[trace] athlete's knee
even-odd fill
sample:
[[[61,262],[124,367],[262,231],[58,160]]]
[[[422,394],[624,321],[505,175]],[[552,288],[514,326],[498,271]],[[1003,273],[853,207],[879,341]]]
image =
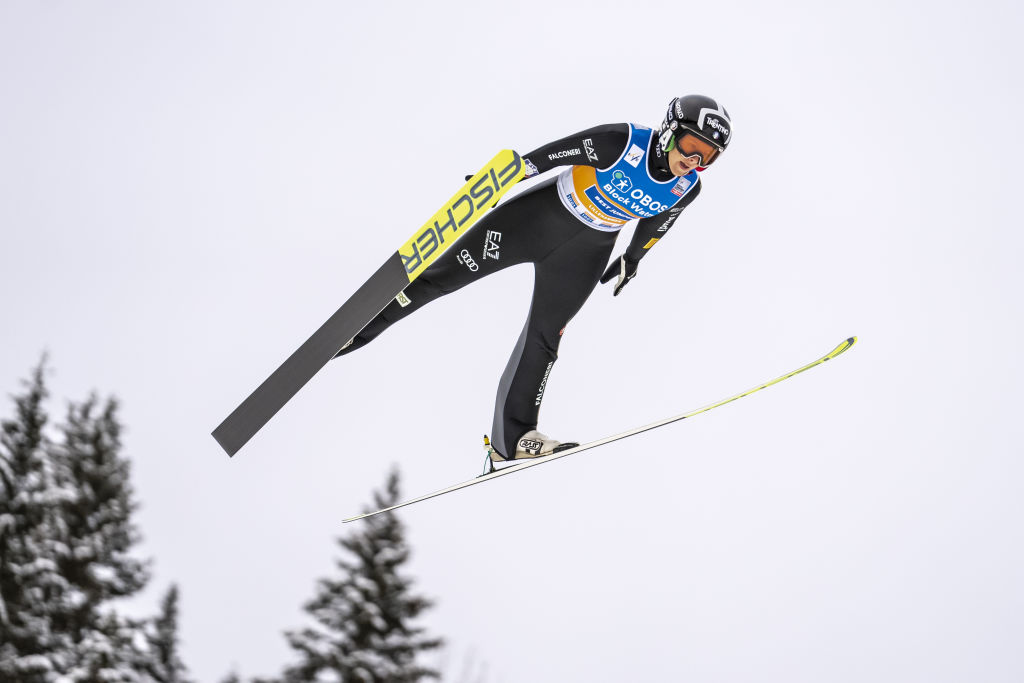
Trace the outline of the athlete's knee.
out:
[[[545,357],[552,361],[557,360],[560,343],[564,332],[564,327],[562,328],[537,328],[531,331],[531,335],[534,340],[536,345]]]

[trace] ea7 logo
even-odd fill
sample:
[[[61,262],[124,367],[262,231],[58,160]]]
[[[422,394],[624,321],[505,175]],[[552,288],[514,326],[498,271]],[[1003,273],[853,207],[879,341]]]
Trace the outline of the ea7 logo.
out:
[[[500,260],[500,244],[502,237],[502,233],[488,229],[486,236],[484,250],[482,258],[485,260],[489,258],[496,260]]]
[[[596,162],[599,161],[598,157],[594,149],[592,139],[588,138],[583,140],[583,144],[588,160]]]
[[[485,172],[478,173],[479,179],[467,186],[444,206],[409,240],[398,250],[411,281],[445,251],[450,244],[460,236],[460,229],[478,212],[493,202],[496,195],[500,196],[503,189],[517,178],[523,167],[522,158],[515,154],[512,160],[505,168],[487,167]]]

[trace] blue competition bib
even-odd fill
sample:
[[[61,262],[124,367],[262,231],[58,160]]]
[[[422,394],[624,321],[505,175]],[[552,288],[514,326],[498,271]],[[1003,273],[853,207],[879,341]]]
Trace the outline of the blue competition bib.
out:
[[[669,209],[697,184],[698,176],[696,170],[682,177],[660,182],[652,178],[648,172],[647,157],[653,132],[650,128],[629,124],[630,133],[624,153],[608,168],[598,170],[588,166],[574,166],[560,174],[557,184],[562,204],[581,220],[597,230],[618,231],[627,221],[654,216]]]

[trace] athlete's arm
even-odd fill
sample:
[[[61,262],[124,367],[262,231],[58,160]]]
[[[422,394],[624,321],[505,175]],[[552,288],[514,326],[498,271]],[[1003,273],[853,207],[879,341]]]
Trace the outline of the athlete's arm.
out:
[[[667,211],[651,217],[640,219],[637,224],[629,246],[623,255],[628,259],[637,263],[658,240],[665,236],[683,210],[698,196],[701,190],[701,183],[699,177],[696,186],[691,190]]]
[[[571,165],[583,165],[598,168],[606,168],[615,162],[624,151],[629,137],[629,126],[625,123],[600,125],[560,139],[542,146],[524,155],[528,169],[532,163],[539,174],[558,166]]]
[[[610,264],[600,280],[604,284],[616,277],[613,295],[617,296],[627,283],[636,276],[640,259],[666,234],[683,210],[687,206],[696,198],[700,191],[701,185],[698,177],[697,185],[667,211],[657,215],[639,220],[629,246],[621,256]]]

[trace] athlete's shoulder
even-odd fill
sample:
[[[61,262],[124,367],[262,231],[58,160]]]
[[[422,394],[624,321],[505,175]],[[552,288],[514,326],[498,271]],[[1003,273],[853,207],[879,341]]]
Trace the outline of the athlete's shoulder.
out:
[[[630,134],[631,130],[631,124],[627,123],[610,123],[608,124],[601,124],[583,130],[565,139],[582,139],[589,138],[602,141],[606,143],[610,141],[620,141],[623,145]]]
[[[574,163],[600,168],[606,168],[622,156],[632,135],[630,124],[626,123],[612,123],[595,126],[577,134],[576,138],[584,151],[586,160]]]
[[[597,125],[583,132],[620,134],[628,134],[633,124],[622,122],[624,123],[613,123]]]
[[[570,165],[581,165],[599,167],[616,159],[621,155],[630,136],[630,124],[623,123],[598,125],[548,143],[523,155],[523,157],[533,163],[539,172],[544,172],[557,166]]]

